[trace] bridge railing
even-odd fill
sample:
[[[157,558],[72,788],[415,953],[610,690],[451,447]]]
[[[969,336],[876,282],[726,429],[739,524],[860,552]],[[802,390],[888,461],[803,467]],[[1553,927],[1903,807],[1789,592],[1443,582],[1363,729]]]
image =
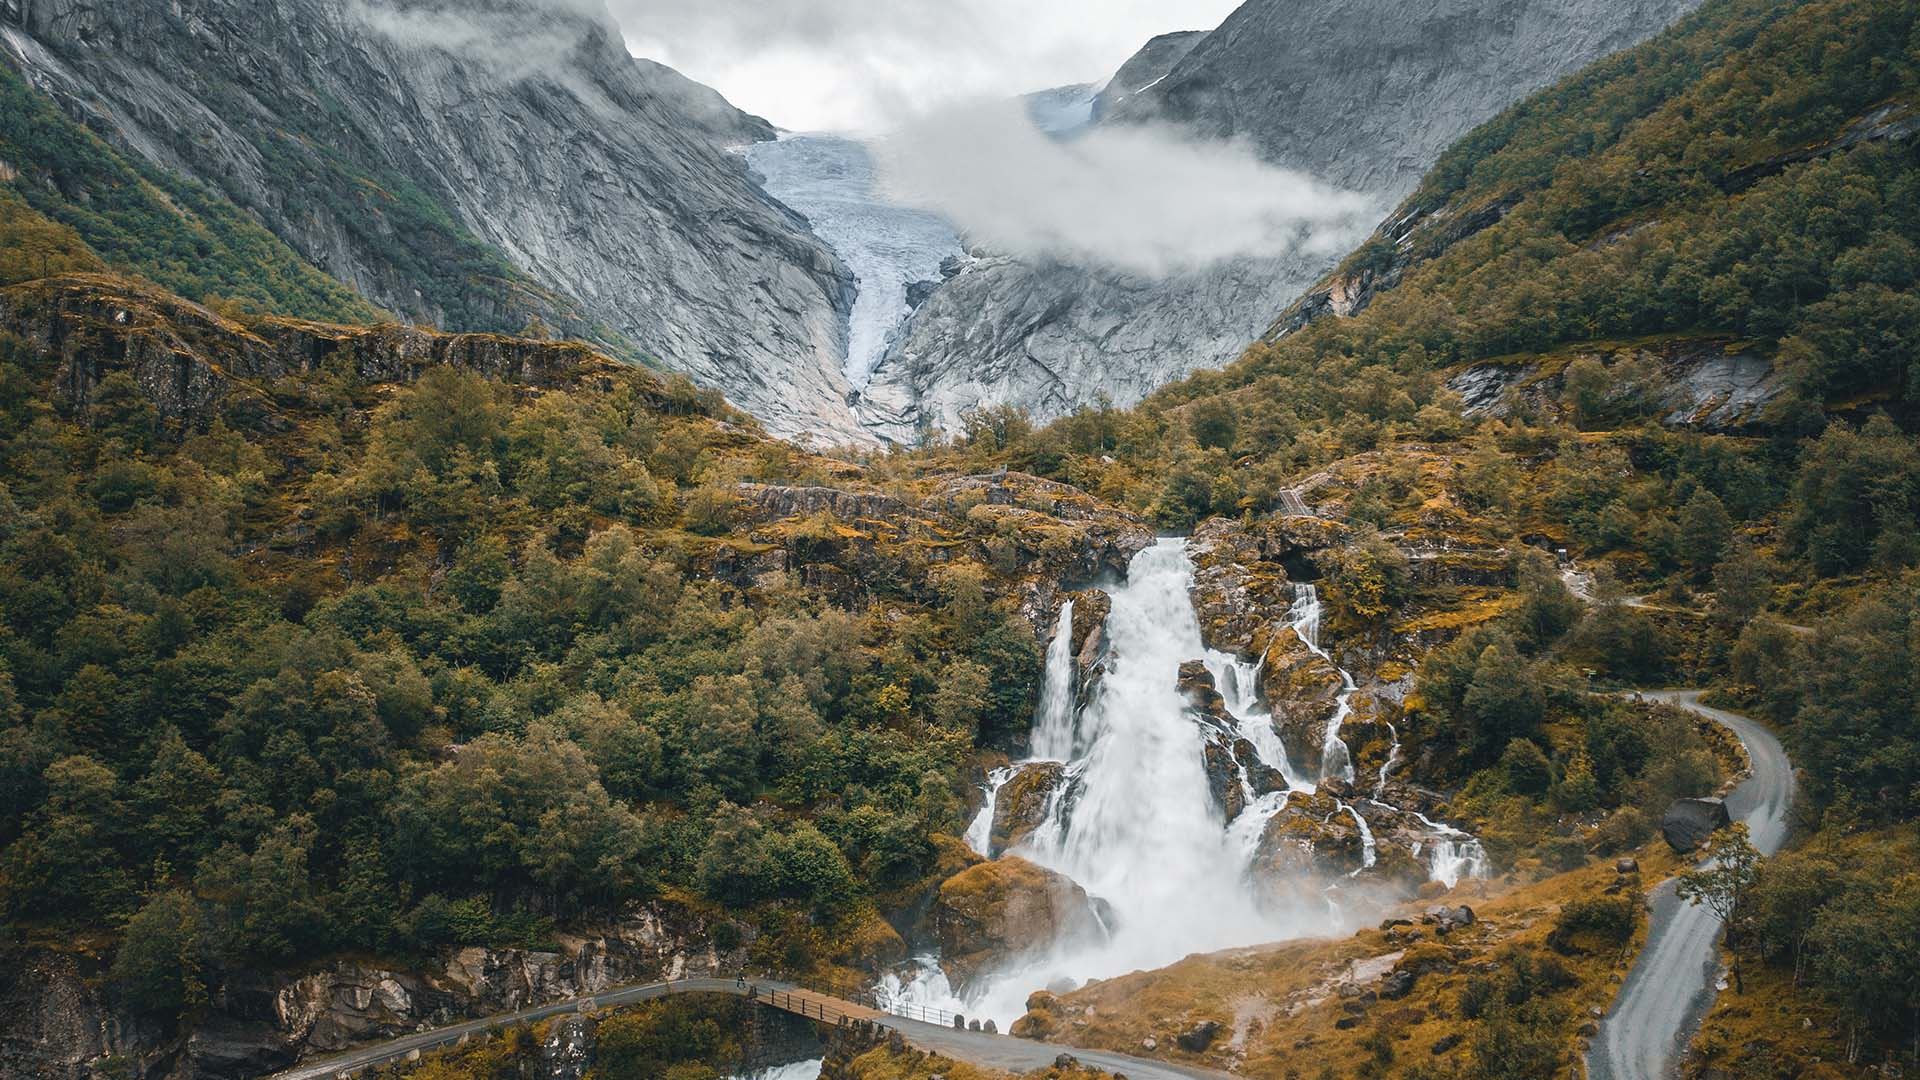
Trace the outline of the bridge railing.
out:
[[[953,1026],[958,1014],[879,992],[869,986],[836,985],[828,981],[811,979],[792,980],[796,986],[819,995],[834,998],[889,1015],[946,1027]]]

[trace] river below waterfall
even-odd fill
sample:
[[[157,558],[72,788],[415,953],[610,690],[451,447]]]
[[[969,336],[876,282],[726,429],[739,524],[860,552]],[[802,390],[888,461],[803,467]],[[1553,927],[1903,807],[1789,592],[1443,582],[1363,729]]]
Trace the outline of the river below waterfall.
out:
[[[942,261],[966,254],[952,226],[936,214],[892,204],[886,197],[869,143],[840,135],[784,133],[776,140],[755,144],[745,150],[745,157],[767,193],[806,217],[815,233],[843,259],[859,281],[849,324],[845,374],[854,390],[864,389],[899,326],[911,313],[909,286],[940,279]]]
[[[1055,628],[1028,761],[994,772],[966,841],[981,855],[1015,854],[1072,879],[1097,901],[1106,924],[1105,940],[1070,943],[978,980],[957,995],[934,956],[920,956],[913,970],[885,979],[880,994],[995,1021],[1004,1030],[1023,1013],[1030,992],[1169,965],[1189,954],[1349,930],[1337,897],[1326,893],[1284,903],[1255,887],[1251,869],[1266,826],[1293,798],[1312,794],[1325,778],[1353,781],[1353,765],[1339,734],[1357,687],[1346,671],[1321,762],[1291,763],[1258,694],[1260,665],[1206,648],[1190,594],[1195,576],[1183,539],[1163,539],[1134,558],[1126,583],[1111,588],[1104,665],[1097,681],[1079,698],[1071,652],[1072,614],[1069,604]],[[1208,730],[1180,685],[1182,664],[1203,661],[1233,721],[1227,736],[1250,743],[1258,762],[1238,761],[1243,806],[1229,821],[1208,776]],[[990,851],[997,790],[1024,767],[1049,762],[1065,764],[1041,824],[1009,852]],[[1433,877],[1449,885],[1480,870],[1485,857],[1468,835],[1421,818],[1432,830],[1424,851]],[[1331,661],[1319,642],[1320,605],[1312,585],[1301,585],[1287,620],[1315,652]],[[1357,799],[1337,804],[1365,837],[1365,867],[1374,865],[1374,839]],[[1400,812],[1382,802],[1389,758],[1367,806]],[[1278,772],[1285,783],[1257,791],[1253,778]]]

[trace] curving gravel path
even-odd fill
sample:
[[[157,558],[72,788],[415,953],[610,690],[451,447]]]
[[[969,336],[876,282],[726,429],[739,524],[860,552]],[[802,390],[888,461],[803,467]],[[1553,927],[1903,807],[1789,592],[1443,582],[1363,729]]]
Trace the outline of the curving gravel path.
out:
[[[1588,1080],[1668,1080],[1715,995],[1719,919],[1703,907],[1680,903],[1671,879],[1654,890],[1648,939],[1592,1043],[1587,1058]],[[1702,715],[1730,729],[1745,746],[1752,772],[1727,798],[1730,815],[1747,825],[1753,845],[1764,855],[1774,855],[1784,842],[1795,783],[1791,764],[1776,736],[1752,719],[1702,705],[1700,690],[1673,690],[1642,695]]]

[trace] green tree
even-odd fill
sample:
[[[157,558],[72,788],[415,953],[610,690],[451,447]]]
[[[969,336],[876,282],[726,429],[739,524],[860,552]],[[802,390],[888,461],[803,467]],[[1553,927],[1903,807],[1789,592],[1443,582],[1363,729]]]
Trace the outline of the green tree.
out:
[[[1719,563],[1732,543],[1733,522],[1720,499],[1708,490],[1700,489],[1682,508],[1678,521],[1680,549],[1684,560],[1693,570],[1696,580],[1704,581]]]
[[[1744,993],[1740,961],[1743,933],[1747,920],[1747,908],[1761,864],[1761,855],[1750,843],[1744,823],[1736,824],[1715,834],[1707,844],[1700,864],[1679,874],[1676,879],[1677,894],[1682,901],[1703,905],[1720,920],[1726,931],[1737,993]]]
[[[202,956],[204,948],[199,912],[191,895],[175,888],[155,894],[129,919],[110,969],[117,993],[136,1011],[173,1022],[207,1002]]]

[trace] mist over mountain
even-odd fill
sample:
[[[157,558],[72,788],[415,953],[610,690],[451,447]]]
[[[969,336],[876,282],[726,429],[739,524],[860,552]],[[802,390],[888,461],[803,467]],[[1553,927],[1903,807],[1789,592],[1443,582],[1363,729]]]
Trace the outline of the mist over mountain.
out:
[[[1266,163],[1387,206],[1401,198],[1445,146],[1513,101],[1598,57],[1651,35],[1694,6],[1696,0],[1544,0],[1515,4],[1470,0],[1418,5],[1250,0],[1209,35],[1156,39],[1129,63],[1097,104],[1101,127],[1180,131],[1195,139],[1237,140]],[[1103,399],[1126,405],[1181,374],[1227,362],[1267,327],[1252,311],[1280,309],[1331,265],[1329,250],[1309,243],[1288,251],[1241,251],[1194,269],[1120,266],[1053,253],[1039,261],[982,240],[982,258],[943,285],[901,330],[863,397],[863,417],[892,440],[911,441],[927,429],[957,430],[967,410],[1014,402],[1044,420]],[[1193,205],[1205,205],[1219,193],[1198,175],[1192,187],[1168,193]]]

